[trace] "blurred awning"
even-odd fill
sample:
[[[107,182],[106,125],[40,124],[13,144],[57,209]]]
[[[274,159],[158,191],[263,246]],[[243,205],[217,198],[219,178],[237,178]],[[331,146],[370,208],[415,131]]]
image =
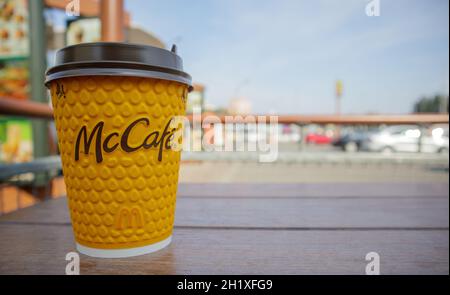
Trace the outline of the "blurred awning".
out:
[[[100,0],[82,0],[82,5],[80,5],[80,15],[88,17],[99,16],[100,14]],[[65,10],[68,4],[73,1],[69,0],[45,0],[45,4],[47,7]],[[130,14],[125,11],[124,14],[124,26],[127,27],[130,25],[131,21]]]
[[[278,123],[291,124],[331,124],[362,125],[397,124],[448,124],[449,120],[448,114],[436,114],[389,114],[349,115],[262,115],[254,114],[250,116],[266,117],[266,122],[270,122],[270,117],[277,116]],[[53,112],[50,106],[46,104],[33,102],[8,99],[0,97],[0,115],[8,115],[19,116],[36,117],[49,119],[53,118],[52,114]],[[228,123],[248,123],[247,116],[231,116],[219,115],[218,117],[223,123],[227,119],[232,120]],[[201,114],[201,120],[210,115],[217,115],[211,112]],[[197,119],[192,115],[186,117],[191,121]]]

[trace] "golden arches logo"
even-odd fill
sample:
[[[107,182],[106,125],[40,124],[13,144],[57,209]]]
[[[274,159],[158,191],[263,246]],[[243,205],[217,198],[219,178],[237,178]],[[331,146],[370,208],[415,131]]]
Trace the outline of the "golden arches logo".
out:
[[[137,207],[133,207],[131,208],[124,208],[120,209],[116,216],[117,216],[115,226],[117,230],[128,229],[135,229],[143,227],[143,219],[141,210]]]

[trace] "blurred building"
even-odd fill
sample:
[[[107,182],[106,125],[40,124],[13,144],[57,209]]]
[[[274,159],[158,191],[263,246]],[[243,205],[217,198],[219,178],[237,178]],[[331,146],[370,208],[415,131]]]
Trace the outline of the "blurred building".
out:
[[[56,50],[65,46],[74,44],[90,42],[98,42],[101,38],[101,32],[100,19],[96,17],[90,17],[88,18],[80,18],[72,21],[68,21],[66,28],[55,27],[50,24],[47,25],[47,48],[50,50]],[[125,42],[143,44],[163,48],[165,48],[165,44],[157,37],[152,33],[136,25],[131,25],[125,28]]]
[[[145,29],[141,27],[135,25],[131,25],[131,26],[126,28],[125,31],[125,37],[127,42],[131,43],[135,43],[144,44],[161,48],[166,48],[165,44],[158,38],[152,33]]]
[[[248,99],[243,97],[238,97],[240,98],[234,98],[230,100],[228,108],[228,113],[234,115],[247,115],[252,113],[252,107],[251,103]]]
[[[200,109],[204,111],[205,100],[204,96],[205,86],[201,84],[196,83],[193,85],[193,89],[188,95],[186,110],[187,113],[192,113],[194,108]]]

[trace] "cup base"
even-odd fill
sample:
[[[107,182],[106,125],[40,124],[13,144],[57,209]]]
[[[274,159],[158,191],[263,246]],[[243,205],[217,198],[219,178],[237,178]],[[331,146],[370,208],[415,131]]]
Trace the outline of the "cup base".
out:
[[[81,253],[92,257],[103,258],[121,258],[137,256],[155,252],[164,248],[171,243],[172,236],[169,237],[161,241],[151,245],[133,248],[123,249],[102,249],[87,247],[76,243],[76,247],[77,251]]]

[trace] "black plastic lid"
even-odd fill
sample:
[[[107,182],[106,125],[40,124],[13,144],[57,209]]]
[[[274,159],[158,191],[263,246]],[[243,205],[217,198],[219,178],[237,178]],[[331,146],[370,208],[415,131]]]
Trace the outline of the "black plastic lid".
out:
[[[94,43],[84,43],[65,47],[57,51],[56,56],[55,65],[46,71],[46,85],[53,80],[67,77],[86,76],[132,76],[154,78],[175,81],[188,85],[190,90],[192,89],[192,80],[189,74],[184,72],[181,57],[176,54],[176,46],[174,45],[171,51],[160,48],[145,45],[124,43],[108,42],[98,42]]]

